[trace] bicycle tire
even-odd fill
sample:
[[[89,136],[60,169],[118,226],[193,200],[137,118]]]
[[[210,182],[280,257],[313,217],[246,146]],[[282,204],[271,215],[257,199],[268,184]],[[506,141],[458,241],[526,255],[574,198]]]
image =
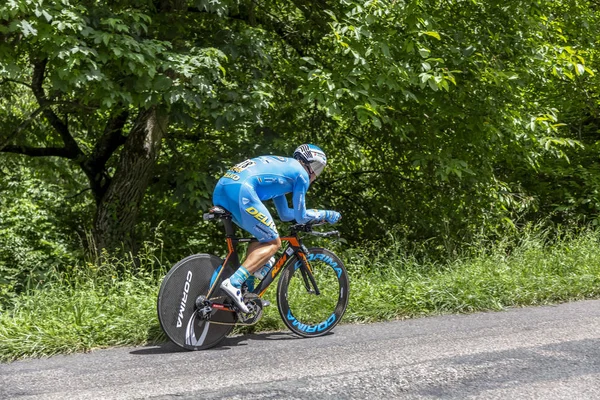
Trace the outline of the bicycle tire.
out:
[[[159,292],[157,302],[157,311],[160,324],[167,337],[175,344],[185,349],[192,350],[200,350],[207,349],[216,345],[230,333],[236,320],[236,315],[232,312],[217,310],[208,322],[197,317],[195,300],[198,296],[207,294],[210,288],[211,283],[215,283],[217,288],[212,297],[223,297],[227,295],[219,288],[220,282],[234,273],[230,267],[226,267],[217,281],[216,279],[223,262],[221,258],[207,254],[198,254],[189,256],[175,264],[163,279]],[[217,323],[230,323],[230,326]]]
[[[301,262],[297,256],[290,259],[279,280],[277,289],[278,309],[284,324],[295,334],[305,337],[315,337],[327,334],[340,322],[347,307],[349,298],[349,278],[342,261],[332,252],[323,248],[311,248],[307,257],[320,292],[319,296],[309,293],[305,287],[304,280],[300,270]]]

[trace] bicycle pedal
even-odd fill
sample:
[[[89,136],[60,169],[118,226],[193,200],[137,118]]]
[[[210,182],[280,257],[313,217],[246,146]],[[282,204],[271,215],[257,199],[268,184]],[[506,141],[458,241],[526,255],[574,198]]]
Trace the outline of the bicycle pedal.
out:
[[[262,304],[262,306],[265,307],[269,307],[271,304],[271,302],[267,300],[262,300],[261,298]]]

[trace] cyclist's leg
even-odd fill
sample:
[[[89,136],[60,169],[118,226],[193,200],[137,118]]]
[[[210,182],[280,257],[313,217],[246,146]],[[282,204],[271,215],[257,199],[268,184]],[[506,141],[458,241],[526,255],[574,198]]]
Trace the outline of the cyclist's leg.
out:
[[[281,246],[281,241],[273,219],[269,211],[259,198],[255,191],[251,187],[245,186],[240,190],[239,199],[242,228],[254,235],[258,239],[258,243],[251,243],[248,249],[247,257],[242,263],[249,272],[253,273],[265,264],[277,251]]]
[[[213,195],[213,203],[224,207],[232,213],[234,222],[242,228],[257,238],[259,242],[251,245],[248,250],[248,255],[241,265],[230,278],[224,281],[221,286],[236,302],[242,311],[247,312],[241,293],[241,285],[249,278],[251,274],[267,262],[271,256],[275,254],[281,245],[278,233],[272,218],[268,210],[260,200],[252,188],[242,184],[232,184],[222,185],[218,184]]]
[[[276,239],[268,242],[260,243],[262,242],[253,243],[249,246],[246,259],[242,263],[250,273],[254,273],[261,267],[267,263],[272,256],[274,256],[277,251],[281,246],[281,241],[279,237]]]

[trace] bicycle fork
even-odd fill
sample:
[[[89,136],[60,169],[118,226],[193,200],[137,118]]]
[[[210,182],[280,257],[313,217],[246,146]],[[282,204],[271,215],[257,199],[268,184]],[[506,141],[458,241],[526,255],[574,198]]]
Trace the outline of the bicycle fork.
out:
[[[299,268],[302,276],[305,288],[308,293],[313,293],[316,295],[321,295],[314,276],[313,271],[307,258],[302,248],[302,251],[298,251],[297,253],[299,256],[301,264]],[[310,286],[312,283],[313,291]]]

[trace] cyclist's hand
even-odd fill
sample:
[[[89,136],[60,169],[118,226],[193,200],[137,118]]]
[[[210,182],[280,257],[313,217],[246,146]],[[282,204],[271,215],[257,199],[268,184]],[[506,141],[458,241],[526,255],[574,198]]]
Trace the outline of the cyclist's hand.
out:
[[[339,212],[331,210],[324,210],[325,214],[324,220],[330,224],[334,224],[337,222],[341,219],[341,215]]]

